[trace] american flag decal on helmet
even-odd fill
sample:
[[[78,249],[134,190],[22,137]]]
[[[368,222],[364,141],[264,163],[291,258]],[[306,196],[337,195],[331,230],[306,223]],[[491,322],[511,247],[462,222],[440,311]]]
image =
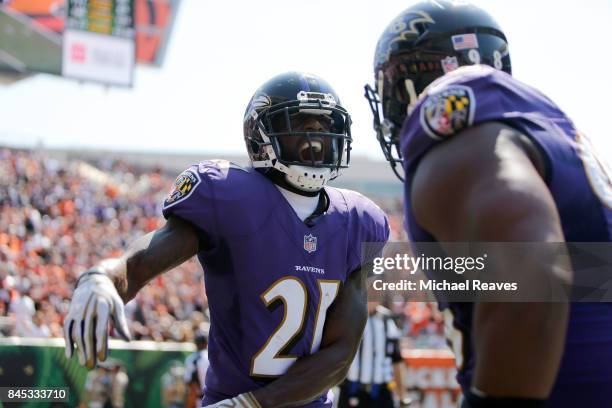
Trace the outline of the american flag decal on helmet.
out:
[[[304,236],[304,250],[305,250],[309,253],[316,251],[317,247],[317,237],[316,237],[311,234],[308,234]]]

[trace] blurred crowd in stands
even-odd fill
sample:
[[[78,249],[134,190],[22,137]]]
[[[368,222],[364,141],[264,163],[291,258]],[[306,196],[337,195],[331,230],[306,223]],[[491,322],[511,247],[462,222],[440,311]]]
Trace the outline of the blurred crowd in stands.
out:
[[[161,204],[174,179],[173,175],[164,174],[160,169],[137,170],[125,162],[110,160],[88,163],[78,160],[59,160],[40,152],[0,148],[0,336],[62,337],[62,323],[77,276],[103,258],[119,255],[121,250],[138,237],[162,225]],[[137,339],[177,341],[192,341],[194,330],[205,330],[208,323],[207,307],[201,265],[193,259],[152,281],[126,307],[132,336]],[[390,305],[412,346],[420,347],[444,347],[442,333],[443,319],[432,303],[398,301]],[[392,240],[403,239],[401,199],[378,201],[388,213],[392,231]]]

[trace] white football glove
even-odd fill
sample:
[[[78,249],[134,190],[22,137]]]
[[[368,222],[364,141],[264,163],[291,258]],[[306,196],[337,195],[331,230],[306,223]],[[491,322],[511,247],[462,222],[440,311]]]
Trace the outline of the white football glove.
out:
[[[251,392],[247,393],[241,394],[231,399],[227,399],[205,407],[206,408],[262,408],[261,406],[255,398]]]
[[[94,270],[84,274],[79,280],[71,301],[68,313],[64,321],[64,333],[66,344],[66,357],[71,358],[74,351],[74,342],[76,344],[79,363],[91,369],[96,365],[96,356],[99,361],[104,361],[107,355],[108,345],[109,318],[113,319],[114,325],[120,335],[126,340],[130,341],[130,335],[125,316],[123,302],[110,278],[103,273]]]

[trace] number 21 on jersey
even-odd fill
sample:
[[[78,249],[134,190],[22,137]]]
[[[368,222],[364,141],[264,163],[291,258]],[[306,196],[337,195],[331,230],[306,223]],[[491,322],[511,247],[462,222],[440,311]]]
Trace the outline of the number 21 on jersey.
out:
[[[271,377],[283,375],[292,364],[297,360],[297,356],[281,355],[282,350],[287,347],[302,330],[305,321],[308,304],[308,292],[303,282],[296,277],[283,277],[274,283],[260,296],[262,300],[267,307],[278,301],[282,302],[284,309],[284,318],[262,347],[253,357],[251,363],[251,375]],[[311,345],[311,353],[316,352],[320,346],[327,309],[331,306],[339,291],[340,280],[317,280],[319,292],[319,300],[315,320],[315,325]]]

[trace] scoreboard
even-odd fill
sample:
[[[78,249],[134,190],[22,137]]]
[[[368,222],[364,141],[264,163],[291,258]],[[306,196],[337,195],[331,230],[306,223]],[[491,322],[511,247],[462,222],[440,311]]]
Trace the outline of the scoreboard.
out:
[[[66,24],[63,37],[62,68],[62,75],[67,77],[122,86],[131,86],[133,79],[133,72],[135,64],[134,5],[133,0],[68,0]]]
[[[69,0],[67,6],[67,15],[66,28],[86,31],[126,38],[133,38],[134,32],[134,5],[132,0]]]
[[[30,73],[42,72],[110,85],[129,86],[133,83],[133,67],[135,63],[157,67],[162,66],[181,0],[11,0],[7,2],[0,0],[0,32],[2,36],[0,43],[0,73],[26,75]]]

